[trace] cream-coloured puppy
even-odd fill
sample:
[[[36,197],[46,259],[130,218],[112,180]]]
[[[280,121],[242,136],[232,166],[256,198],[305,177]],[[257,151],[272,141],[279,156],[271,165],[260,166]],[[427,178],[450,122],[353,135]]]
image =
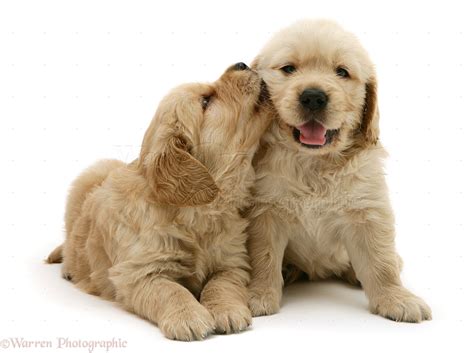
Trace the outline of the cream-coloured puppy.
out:
[[[251,199],[249,189],[254,183],[254,173],[251,162],[262,134],[270,122],[271,111],[264,102],[265,88],[257,74],[242,63],[231,66],[215,84],[190,84],[179,87],[163,99],[152,122],[145,135],[139,159],[129,164],[116,161],[101,161],[89,168],[73,183],[68,200],[66,214],[66,241],[49,256],[48,263],[64,261],[63,274],[85,292],[119,302],[126,308],[158,325],[167,338],[182,340],[201,339],[212,332],[229,333],[245,329],[251,322],[247,291],[249,263],[246,247],[248,221],[240,216],[239,209],[248,206]]]
[[[267,84],[271,99],[279,115],[263,138],[262,149],[258,152],[254,163],[256,167],[255,206],[250,212],[249,253],[253,269],[250,287],[250,307],[254,316],[272,314],[279,310],[283,284],[282,264],[306,273],[310,279],[322,279],[334,276],[343,278],[354,284],[360,281],[369,300],[371,311],[397,321],[418,322],[432,318],[430,309],[423,300],[414,295],[403,286],[400,279],[401,262],[394,245],[394,222],[385,181],[382,163],[385,153],[379,141],[376,74],[369,57],[356,38],[333,22],[308,20],[297,23],[275,35],[257,57],[253,65]]]

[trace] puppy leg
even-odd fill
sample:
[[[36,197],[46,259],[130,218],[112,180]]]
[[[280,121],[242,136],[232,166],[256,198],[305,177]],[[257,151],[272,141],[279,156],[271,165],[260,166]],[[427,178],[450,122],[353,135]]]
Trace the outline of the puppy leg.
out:
[[[117,300],[123,304],[131,311],[141,316],[158,325],[167,338],[185,341],[200,340],[209,335],[214,329],[215,323],[213,317],[205,307],[201,305],[191,293],[186,288],[175,282],[163,277],[150,275],[144,277],[133,283],[121,283],[117,277],[113,280],[116,285],[117,291]]]
[[[78,283],[83,280],[87,280],[91,272],[90,270],[86,247],[86,243],[90,233],[90,220],[85,216],[80,216],[76,221],[72,229],[68,235],[64,244],[63,245],[63,263],[62,272],[65,279],[70,280],[74,283]]]
[[[240,268],[233,268],[216,273],[206,284],[201,294],[200,301],[210,312],[214,317],[216,324],[216,331],[220,333],[229,333],[241,331],[250,326],[252,318],[251,312],[248,308],[248,298],[247,285],[249,281],[249,276],[248,272]]]
[[[284,283],[282,273],[282,266],[285,249],[288,243],[288,239],[284,233],[285,225],[279,221],[282,217],[278,213],[268,210],[251,221],[249,228],[248,250],[250,256],[252,269],[251,274],[251,279],[249,287],[249,306],[253,316],[271,315],[279,311],[282,295],[282,289]]]
[[[86,244],[86,249],[91,273],[90,276],[90,282],[93,284],[97,294],[103,298],[109,300],[113,300],[115,297],[114,287],[108,277],[108,271],[112,264],[103,246],[103,237],[97,232],[92,232]]]
[[[371,218],[365,222],[351,225],[345,229],[345,244],[356,274],[369,300],[370,310],[374,313],[396,321],[415,322],[431,319],[431,311],[428,305],[421,299],[403,287],[400,278],[400,264],[399,257],[395,251],[393,226],[389,223],[384,223],[383,219],[391,219],[390,215],[380,211],[371,210]]]

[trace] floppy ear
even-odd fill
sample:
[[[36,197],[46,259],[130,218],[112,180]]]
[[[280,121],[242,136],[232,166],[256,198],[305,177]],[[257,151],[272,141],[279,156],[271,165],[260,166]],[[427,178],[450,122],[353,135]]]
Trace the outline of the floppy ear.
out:
[[[192,156],[189,152],[189,143],[184,136],[175,133],[166,137],[164,143],[160,148],[156,150],[152,148],[146,151],[145,144],[149,136],[145,136],[144,147],[140,160],[145,176],[153,190],[156,198],[159,203],[181,206],[196,206],[206,204],[212,202],[216,197],[218,193],[218,189],[213,179],[204,165]]]
[[[367,145],[372,145],[377,143],[379,135],[379,113],[377,101],[377,83],[375,77],[371,77],[366,85],[366,93],[365,102],[362,115],[362,119],[360,129],[361,132]]]

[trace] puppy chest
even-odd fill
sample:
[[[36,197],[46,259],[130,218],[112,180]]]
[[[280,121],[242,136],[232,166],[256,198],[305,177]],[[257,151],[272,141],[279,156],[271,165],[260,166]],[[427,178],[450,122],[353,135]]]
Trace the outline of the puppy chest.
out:
[[[239,218],[222,216],[213,221],[209,220],[204,227],[198,227],[188,228],[187,230],[191,235],[190,240],[192,245],[190,248],[193,259],[193,275],[200,281],[205,281],[216,272],[221,271],[231,266],[235,258],[241,256],[246,253],[246,236],[245,229],[248,221]]]
[[[332,273],[337,273],[343,271],[349,265],[349,257],[340,237],[331,230],[327,224],[317,224],[315,228],[306,229],[302,227],[295,227],[294,232],[290,238],[285,254],[286,263],[287,262],[295,265],[309,275],[312,279],[328,277]]]

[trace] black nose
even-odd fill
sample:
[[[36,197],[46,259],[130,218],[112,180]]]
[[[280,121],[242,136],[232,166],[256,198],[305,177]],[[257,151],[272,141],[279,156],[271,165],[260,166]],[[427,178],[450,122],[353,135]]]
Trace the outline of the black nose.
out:
[[[234,64],[234,69],[237,70],[241,71],[249,69],[249,68],[245,63],[241,62]]]
[[[324,91],[317,89],[313,88],[309,88],[304,90],[300,96],[299,100],[302,106],[306,109],[310,111],[315,111],[323,109],[327,106],[328,98]]]

